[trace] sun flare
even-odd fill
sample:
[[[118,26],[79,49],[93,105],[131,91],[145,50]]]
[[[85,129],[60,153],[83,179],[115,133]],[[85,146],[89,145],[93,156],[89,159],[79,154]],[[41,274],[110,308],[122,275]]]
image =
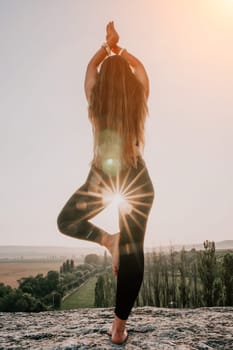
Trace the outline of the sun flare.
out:
[[[113,199],[112,202],[116,207],[120,207],[125,201],[125,200],[124,196],[120,193],[116,193],[113,195]]]
[[[105,226],[110,222],[114,226],[112,230],[107,229],[107,231],[111,233],[119,231],[118,220],[120,214],[130,237],[131,234],[130,229],[128,226],[126,217],[129,216],[131,220],[135,222],[136,225],[141,226],[141,221],[140,216],[142,219],[147,218],[143,208],[151,206],[147,202],[147,198],[153,197],[153,192],[145,192],[144,187],[146,183],[140,180],[144,173],[144,168],[134,177],[132,179],[130,175],[130,170],[121,178],[117,175],[114,181],[111,176],[108,178],[107,182],[101,178],[98,172],[94,173],[93,177],[97,183],[101,182],[102,191],[99,191],[97,186],[95,191],[95,186],[92,187],[92,191],[88,190],[88,192],[83,192],[83,194],[93,198],[90,205],[93,205],[93,210],[87,215],[92,217],[91,222],[105,229]],[[117,218],[117,226],[116,223],[116,216]],[[106,213],[105,219],[103,217]]]
[[[110,193],[105,193],[104,197],[103,195],[103,200],[106,204],[111,203],[111,206],[113,210],[118,210],[123,214],[130,214],[130,213],[133,209],[132,205],[128,202],[127,198],[123,193],[119,192],[112,192]]]

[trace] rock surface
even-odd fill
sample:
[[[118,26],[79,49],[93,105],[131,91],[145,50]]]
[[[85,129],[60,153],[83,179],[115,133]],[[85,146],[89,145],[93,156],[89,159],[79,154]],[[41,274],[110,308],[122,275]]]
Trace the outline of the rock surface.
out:
[[[78,349],[83,350],[96,349],[103,350],[114,349],[137,350],[168,350],[172,349],[183,350],[193,349],[204,350],[218,349],[219,350],[233,350],[233,308],[211,308],[189,309],[169,309],[149,307],[134,308],[128,321],[128,330],[129,336],[127,342],[123,345],[112,345],[110,338],[106,333],[111,325],[113,314],[113,309],[109,308],[105,309],[81,309],[70,311],[46,312],[37,314],[27,313],[0,313],[0,349],[9,350],[21,349],[74,350]]]

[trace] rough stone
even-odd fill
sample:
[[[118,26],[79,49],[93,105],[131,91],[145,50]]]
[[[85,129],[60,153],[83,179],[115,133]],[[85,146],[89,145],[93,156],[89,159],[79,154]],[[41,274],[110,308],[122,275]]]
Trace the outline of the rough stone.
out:
[[[113,308],[101,309],[79,309],[71,311],[44,312],[42,313],[0,313],[0,350],[21,350],[25,349],[36,350],[42,349],[51,350],[87,350],[92,349],[105,350],[114,349],[137,350],[168,350],[172,349],[181,350],[233,350],[233,308],[166,309],[162,308],[146,307],[141,308],[134,308],[127,323],[127,327],[129,335],[127,342],[121,346],[112,344],[110,338],[107,334],[107,330],[110,328],[113,317]]]

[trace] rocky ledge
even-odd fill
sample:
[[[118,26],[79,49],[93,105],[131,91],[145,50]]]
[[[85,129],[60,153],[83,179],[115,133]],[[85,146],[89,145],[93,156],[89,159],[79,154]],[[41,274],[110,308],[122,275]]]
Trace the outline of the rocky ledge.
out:
[[[36,314],[20,313],[0,313],[0,349],[8,350],[23,349],[74,350],[78,349],[82,350],[97,349],[102,350],[115,349],[138,350],[158,350],[162,349],[167,350],[173,349],[182,350],[190,349],[207,350],[215,349],[222,350],[233,350],[233,308],[211,308],[189,309],[169,309],[149,307],[134,308],[128,322],[128,330],[129,336],[127,342],[122,346],[112,344],[107,333],[112,321],[113,313],[113,309],[109,308],[105,309],[80,309],[72,311],[45,312]]]

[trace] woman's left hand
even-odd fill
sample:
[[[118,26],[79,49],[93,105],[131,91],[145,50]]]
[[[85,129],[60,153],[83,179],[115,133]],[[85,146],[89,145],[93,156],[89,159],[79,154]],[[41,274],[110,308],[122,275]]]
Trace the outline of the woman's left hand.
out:
[[[119,40],[119,36],[114,26],[114,22],[112,21],[113,22],[109,22],[106,27],[106,40],[110,48],[112,48],[116,46]]]

